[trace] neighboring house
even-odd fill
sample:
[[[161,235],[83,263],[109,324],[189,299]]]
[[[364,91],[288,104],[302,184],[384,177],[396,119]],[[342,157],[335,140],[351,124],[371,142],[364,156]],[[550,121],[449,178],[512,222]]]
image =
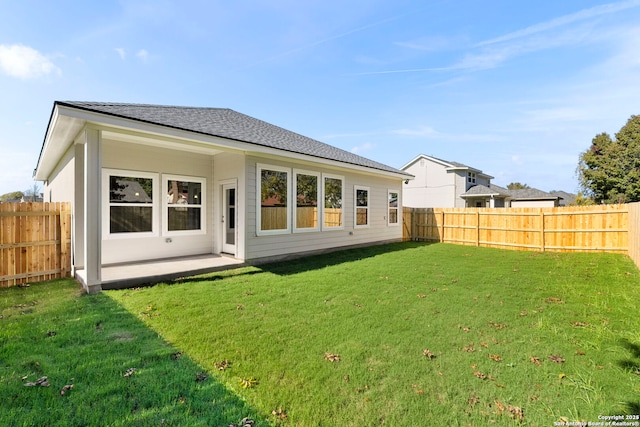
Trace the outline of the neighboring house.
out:
[[[514,208],[533,207],[556,207],[560,206],[560,200],[563,198],[558,195],[554,195],[534,188],[527,188],[529,189],[508,190],[511,195],[510,198],[510,207]]]
[[[571,206],[576,205],[576,197],[578,197],[574,194],[563,191],[552,191],[548,194],[551,194],[553,196],[557,196],[561,198],[559,206]]]
[[[497,200],[501,198],[500,194],[490,189],[490,181],[493,177],[484,173],[480,170],[460,163],[447,161],[422,154],[416,157],[400,169],[416,177],[412,180],[405,181],[403,188],[403,206],[424,208],[445,207],[475,207],[482,202],[482,207],[494,207]],[[472,187],[478,187],[477,193],[465,195]]]
[[[104,265],[204,254],[226,254],[249,263],[258,263],[341,248],[402,240],[402,181],[413,178],[410,174],[228,109],[179,107],[132,104],[56,101],[54,105],[34,176],[36,180],[44,181],[45,201],[70,201],[72,205],[72,266],[74,273],[90,293],[102,288],[101,272]]]
[[[459,196],[466,201],[466,207],[499,208],[509,207],[509,205],[511,194],[510,190],[490,183],[488,186],[482,185],[477,185],[470,188],[463,194]]]

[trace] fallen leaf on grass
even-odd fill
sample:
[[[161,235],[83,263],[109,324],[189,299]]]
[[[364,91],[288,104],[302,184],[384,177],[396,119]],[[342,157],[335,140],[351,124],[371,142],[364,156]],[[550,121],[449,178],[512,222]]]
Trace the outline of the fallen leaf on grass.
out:
[[[550,357],[549,355],[549,360],[556,363],[564,363],[565,361],[565,359],[560,356],[556,355],[551,355]]]
[[[61,389],[60,394],[61,396],[65,395],[66,392],[72,389],[73,389],[74,385],[72,384],[70,385],[66,385]]]
[[[489,324],[489,326],[491,326],[499,330],[503,329],[504,328],[508,327],[508,324],[504,323],[496,323],[492,321],[490,321]]]
[[[23,385],[27,387],[38,386],[46,387],[50,386],[49,382],[48,381],[48,377],[44,376],[38,379],[34,382],[28,382]]]
[[[564,304],[564,302],[561,298],[553,297],[549,297],[545,299],[546,304],[547,303],[551,303]]]
[[[576,353],[576,355],[583,355],[587,354],[585,352],[581,350],[577,350]]]
[[[277,418],[283,420],[287,419],[287,415],[285,411],[282,408],[278,407],[272,411],[272,415],[273,415]]]
[[[418,298],[425,298],[426,296],[426,294],[418,294],[418,296],[417,294]]]
[[[240,384],[242,387],[243,388],[248,389],[246,388],[251,388],[258,384],[258,381],[254,378],[250,377],[252,378],[241,378],[240,380]]]
[[[424,356],[431,360],[432,359],[436,357],[429,349],[424,349],[423,352],[423,356]]]
[[[250,427],[254,425],[255,423],[255,421],[246,417],[245,417],[237,424],[232,423],[232,424],[229,425],[229,427]]]
[[[215,368],[221,371],[222,371],[230,367],[231,366],[231,362],[230,361],[225,359],[219,362],[215,362],[214,365]]]
[[[488,358],[489,358],[496,362],[501,362],[502,360],[501,356],[497,354],[488,354]]]
[[[340,360],[340,356],[339,354],[335,354],[328,352],[326,352],[325,355],[325,360],[328,360],[332,362],[339,362]]]
[[[171,353],[171,358],[174,360],[179,360],[177,359],[181,358],[183,353],[181,352]]]
[[[207,380],[208,376],[206,372],[203,371],[196,374],[195,379],[196,382],[202,382]]]
[[[48,331],[47,334],[48,337],[52,337],[56,335],[58,333],[54,331]]]
[[[472,344],[469,345],[464,347],[463,350],[463,351],[470,352],[475,352],[475,350]]]
[[[124,374],[124,377],[130,377],[134,373],[136,372],[136,368],[128,368]]]
[[[541,365],[541,362],[539,358],[537,357],[535,357],[531,356],[530,358],[530,362],[531,362],[537,365]]]
[[[577,322],[571,322],[573,326],[578,327],[584,327],[588,326],[588,323],[576,321]]]
[[[475,371],[473,375],[482,380],[483,380],[487,379],[487,375],[484,374],[479,371]]]

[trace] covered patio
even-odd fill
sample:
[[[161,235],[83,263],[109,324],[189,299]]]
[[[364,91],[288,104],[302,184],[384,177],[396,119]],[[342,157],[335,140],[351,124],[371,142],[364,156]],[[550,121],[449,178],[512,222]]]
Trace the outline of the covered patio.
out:
[[[246,265],[243,261],[224,255],[207,254],[209,255],[202,255],[118,264],[106,265],[101,267],[102,289],[119,289],[170,281],[180,278],[241,267]],[[81,282],[86,283],[86,270],[76,270],[75,275]]]

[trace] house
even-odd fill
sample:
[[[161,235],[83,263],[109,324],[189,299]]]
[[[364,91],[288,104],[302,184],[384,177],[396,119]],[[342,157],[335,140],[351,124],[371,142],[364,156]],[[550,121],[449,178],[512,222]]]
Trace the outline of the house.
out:
[[[526,188],[528,189],[509,190],[510,196],[510,207],[515,208],[520,208],[529,207],[533,208],[544,207],[559,207],[562,197],[556,194],[551,194],[535,188]]]
[[[424,208],[445,207],[500,207],[505,206],[505,199],[509,196],[498,187],[490,185],[490,181],[493,177],[484,173],[480,170],[460,163],[447,161],[430,156],[420,154],[400,169],[405,172],[415,176],[415,179],[405,181],[403,188],[403,206]]]
[[[109,265],[207,254],[224,255],[250,264],[254,264],[355,246],[402,240],[402,182],[413,177],[409,173],[362,157],[229,109],[130,104],[55,101],[34,175],[35,180],[44,182],[45,201],[70,201],[72,206],[72,270],[88,292],[96,292],[111,285],[102,281],[102,269]]]
[[[559,206],[571,206],[576,205],[576,194],[569,193],[564,191],[552,191],[548,193],[553,196],[557,196],[561,198],[559,202]]]

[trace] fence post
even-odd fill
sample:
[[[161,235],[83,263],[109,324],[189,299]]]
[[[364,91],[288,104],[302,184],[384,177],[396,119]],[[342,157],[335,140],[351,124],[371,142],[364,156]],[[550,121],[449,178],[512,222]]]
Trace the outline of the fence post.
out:
[[[479,210],[476,210],[476,246],[480,246],[480,214]]]
[[[445,230],[445,213],[443,209],[441,212],[441,219],[440,226],[441,230],[440,235],[440,241],[441,243],[445,241],[445,234],[444,236]]]
[[[545,252],[545,230],[544,226],[545,220],[545,214],[541,210],[540,215],[540,220],[541,222],[540,226],[540,230],[541,252]]]

